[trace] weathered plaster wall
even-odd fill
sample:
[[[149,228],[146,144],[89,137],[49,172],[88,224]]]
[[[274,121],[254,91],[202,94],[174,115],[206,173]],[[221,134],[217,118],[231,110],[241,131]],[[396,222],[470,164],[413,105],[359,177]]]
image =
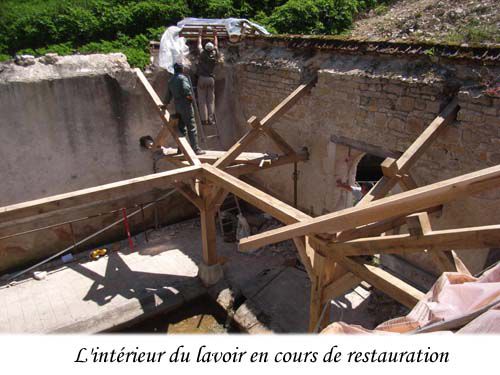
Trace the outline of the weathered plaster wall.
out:
[[[153,162],[151,152],[140,148],[139,138],[144,135],[156,135],[161,124],[153,107],[137,83],[135,74],[121,54],[111,55],[73,56],[60,58],[56,64],[46,65],[38,61],[35,65],[23,67],[12,64],[1,66],[0,71],[0,176],[0,206],[7,205],[153,173]],[[62,249],[73,242],[69,227],[65,226],[18,237],[0,240],[0,271],[40,258]],[[173,222],[195,213],[184,199],[177,196],[159,205],[161,222]],[[75,223],[74,228],[76,240],[81,239],[117,219],[120,214],[114,214]],[[124,237],[124,226],[118,226],[89,245]],[[132,222],[135,232],[145,225],[151,225],[153,217],[150,209],[146,214],[146,222],[142,223],[140,214]],[[126,200],[117,205],[102,204],[98,211],[105,212],[117,207],[133,207],[134,200]],[[159,75],[155,83],[156,87],[164,87],[164,77]]]
[[[246,130],[245,120],[254,115],[262,117],[283,99],[314,71],[318,71],[318,82],[309,95],[302,99],[273,127],[297,149],[308,147],[311,159],[300,167],[298,207],[314,216],[349,206],[352,201],[347,194],[336,187],[336,179],[352,180],[361,151],[382,156],[393,156],[404,151],[436,116],[451,98],[457,94],[461,109],[457,119],[421,159],[412,171],[419,185],[431,183],[498,164],[500,159],[500,98],[485,97],[477,88],[480,79],[477,72],[499,75],[499,66],[482,67],[473,63],[455,63],[427,58],[413,58],[401,56],[347,54],[337,51],[324,52],[312,49],[289,48],[264,41],[249,41],[240,47],[239,54],[232,64],[234,85],[238,86],[235,109],[238,113],[240,135]],[[500,194],[498,190],[461,201],[447,204],[440,219],[432,222],[437,229],[500,223]],[[293,196],[292,167],[284,167],[257,174],[251,178],[286,201],[291,202]],[[478,271],[486,253],[464,253],[474,271]],[[260,151],[270,151],[272,147],[268,140],[261,139]]]

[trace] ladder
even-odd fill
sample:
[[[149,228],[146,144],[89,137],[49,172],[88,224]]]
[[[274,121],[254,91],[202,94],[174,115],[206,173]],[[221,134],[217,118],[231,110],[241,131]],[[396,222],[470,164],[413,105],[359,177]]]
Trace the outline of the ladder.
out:
[[[236,216],[242,214],[238,199],[236,196],[231,193],[229,193],[224,201],[218,209],[218,220],[221,234],[225,240],[231,233],[236,232],[236,228],[233,228],[234,220],[231,219],[231,216]],[[230,229],[228,230],[228,226]],[[236,223],[237,226],[237,220]],[[236,238],[233,239],[236,240]]]
[[[197,87],[193,85],[191,78],[188,76],[192,89],[194,109],[195,109],[195,119],[199,133],[201,137],[201,142],[204,149],[209,149],[208,142],[210,139],[217,138],[218,143],[217,147],[222,150],[222,145],[220,139],[219,131],[218,127],[218,123],[215,113],[214,114],[215,125],[205,126],[201,124],[201,120],[196,93],[197,93]],[[214,128],[214,132],[210,134],[206,134],[206,128]]]

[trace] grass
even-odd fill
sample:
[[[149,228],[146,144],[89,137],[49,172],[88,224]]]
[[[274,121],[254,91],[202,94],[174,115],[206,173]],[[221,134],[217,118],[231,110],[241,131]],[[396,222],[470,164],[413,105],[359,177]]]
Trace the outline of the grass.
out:
[[[487,41],[494,43],[500,43],[500,30],[494,25],[481,25],[477,22],[472,22],[467,25],[458,29],[454,32],[449,34],[446,39],[446,42],[455,44],[468,43],[476,44],[483,43]]]

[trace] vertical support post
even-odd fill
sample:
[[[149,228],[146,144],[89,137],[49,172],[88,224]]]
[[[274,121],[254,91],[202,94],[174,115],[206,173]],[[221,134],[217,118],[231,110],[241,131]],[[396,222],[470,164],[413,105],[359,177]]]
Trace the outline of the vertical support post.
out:
[[[347,272],[344,269],[340,268],[333,259],[324,257],[315,250],[312,261],[313,276],[311,280],[310,311],[309,332],[313,333],[317,328],[319,332],[329,324],[329,320],[331,308],[329,301],[325,302],[328,304],[325,308],[322,299],[325,287],[329,285],[329,284]],[[323,308],[325,311],[322,317]]]
[[[207,266],[211,266],[217,263],[216,241],[215,210],[206,207],[206,204],[204,209],[200,210],[201,223],[202,237],[202,247],[203,261]]]
[[[199,266],[199,277],[206,286],[215,285],[223,276],[223,272],[221,264],[218,263],[216,244],[216,221],[215,223],[216,208],[211,199],[213,187],[202,182],[199,182],[199,189],[203,203],[200,212],[202,243],[202,253],[203,261]]]

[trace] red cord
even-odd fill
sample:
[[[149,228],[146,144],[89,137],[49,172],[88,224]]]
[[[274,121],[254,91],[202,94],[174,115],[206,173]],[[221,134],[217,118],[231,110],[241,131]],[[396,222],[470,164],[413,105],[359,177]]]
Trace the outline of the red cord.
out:
[[[128,239],[129,247],[132,252],[134,251],[134,248],[133,241],[131,237],[130,229],[128,220],[127,215],[126,208],[122,208],[122,211],[124,220],[124,224]]]

